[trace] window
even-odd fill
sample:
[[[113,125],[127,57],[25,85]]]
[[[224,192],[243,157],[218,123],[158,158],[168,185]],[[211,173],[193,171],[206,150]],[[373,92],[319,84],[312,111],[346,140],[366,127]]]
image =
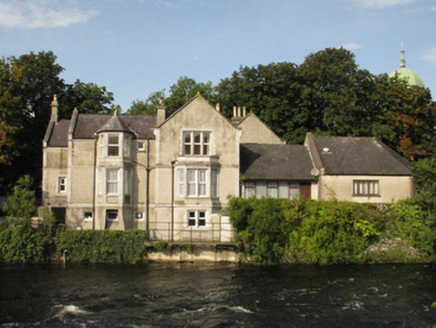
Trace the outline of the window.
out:
[[[278,198],[278,183],[276,182],[268,182],[267,185],[267,197],[272,198]]]
[[[211,172],[211,184],[210,188],[211,188],[210,192],[211,194],[211,198],[215,198],[218,197],[218,170],[216,169],[212,169]]]
[[[245,181],[245,198],[255,197],[260,198],[264,197],[275,198],[279,198],[300,199],[300,183],[290,183],[286,181],[272,181],[268,182],[262,181]]]
[[[378,196],[379,194],[379,181],[377,180],[354,180],[353,183],[353,196]]]
[[[126,158],[130,158],[131,154],[131,138],[128,136],[124,136],[124,147],[123,145],[124,157]]]
[[[136,147],[137,151],[144,151],[145,149],[144,142],[138,141],[136,143]]]
[[[210,132],[198,131],[185,131],[183,134],[183,141],[184,155],[209,155],[210,151]]]
[[[84,220],[89,221],[93,219],[93,212],[89,211],[85,211],[84,214]]]
[[[118,210],[107,210],[106,213],[106,219],[109,221],[114,221],[118,220]]]
[[[66,191],[66,177],[64,176],[59,176],[58,179],[58,192],[61,193],[65,193]]]
[[[207,170],[201,169],[188,169],[187,172],[187,196],[206,196],[206,187],[207,183],[206,174]]]
[[[289,198],[290,200],[295,199],[299,199],[300,197],[300,187],[298,183],[289,183]]]
[[[256,195],[256,183],[251,181],[247,181],[245,184],[245,198],[255,197]]]
[[[110,134],[108,137],[108,156],[119,156],[119,135],[115,134]]]
[[[142,212],[135,212],[134,215],[134,219],[137,220],[143,220],[144,218],[144,213]]]
[[[106,181],[107,179],[107,194],[118,194],[118,169],[109,169],[105,172],[107,172]]]
[[[185,184],[186,180],[185,175],[185,170],[183,169],[178,169],[178,184],[179,196],[184,196],[185,192]]]
[[[188,226],[191,227],[197,227],[206,226],[206,211],[192,210],[190,211],[188,211]]]
[[[131,200],[131,184],[132,186],[131,179],[132,174],[131,170],[125,170],[124,173],[124,201],[126,204],[130,204]]]

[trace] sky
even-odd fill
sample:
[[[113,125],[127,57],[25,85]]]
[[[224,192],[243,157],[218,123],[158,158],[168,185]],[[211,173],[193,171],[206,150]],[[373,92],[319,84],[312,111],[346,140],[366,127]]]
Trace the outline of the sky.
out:
[[[430,0],[85,0],[0,0],[0,56],[6,58],[41,51],[53,51],[59,64],[65,69],[61,76],[67,83],[73,83],[78,79],[86,83],[92,82],[114,93],[114,103],[127,110],[135,100],[145,100],[153,92],[164,90],[169,96],[169,88],[183,75],[201,82],[211,82],[215,87],[221,80],[229,77],[242,66],[254,66],[282,62],[302,63],[307,56],[327,48],[343,47],[353,52],[358,66],[376,75],[395,71],[400,65],[401,42],[405,43],[406,66],[419,73],[436,99],[436,0]]]

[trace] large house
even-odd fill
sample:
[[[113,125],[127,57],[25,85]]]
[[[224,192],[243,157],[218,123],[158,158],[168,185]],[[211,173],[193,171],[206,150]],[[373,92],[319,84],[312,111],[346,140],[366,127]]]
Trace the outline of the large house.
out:
[[[225,212],[230,196],[247,197],[266,197],[312,199],[333,199],[363,202],[386,203],[409,197],[413,194],[412,178],[406,161],[375,138],[348,138],[306,135],[305,145],[287,145],[253,113],[246,115],[245,108],[234,108],[234,118],[228,120],[202,97],[198,95],[166,119],[165,108],[161,103],[157,108],[156,115],[81,114],[75,109],[70,120],[58,120],[56,97],[52,103],[52,116],[44,139],[43,174],[43,202],[68,229],[147,229],[153,239],[181,241],[229,241],[232,237],[232,230]]]

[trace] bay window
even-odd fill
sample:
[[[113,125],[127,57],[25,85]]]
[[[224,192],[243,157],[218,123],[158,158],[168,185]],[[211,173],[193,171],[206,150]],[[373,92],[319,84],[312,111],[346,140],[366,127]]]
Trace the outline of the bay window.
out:
[[[108,137],[108,149],[107,147],[108,153],[106,154],[110,157],[115,157],[119,156],[119,146],[120,148],[119,142],[120,136],[117,134],[109,134]]]
[[[106,183],[107,189],[106,187],[107,194],[118,194],[118,169],[107,169],[106,174]]]

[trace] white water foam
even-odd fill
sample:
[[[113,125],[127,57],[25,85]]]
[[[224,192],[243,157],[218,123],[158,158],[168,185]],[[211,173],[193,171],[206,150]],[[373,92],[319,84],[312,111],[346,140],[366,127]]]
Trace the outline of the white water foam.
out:
[[[78,307],[74,305],[59,305],[54,307],[60,307],[61,309],[56,313],[55,317],[57,318],[61,318],[66,315],[69,314],[77,315],[80,314],[90,314],[91,312],[84,310],[83,310]]]

